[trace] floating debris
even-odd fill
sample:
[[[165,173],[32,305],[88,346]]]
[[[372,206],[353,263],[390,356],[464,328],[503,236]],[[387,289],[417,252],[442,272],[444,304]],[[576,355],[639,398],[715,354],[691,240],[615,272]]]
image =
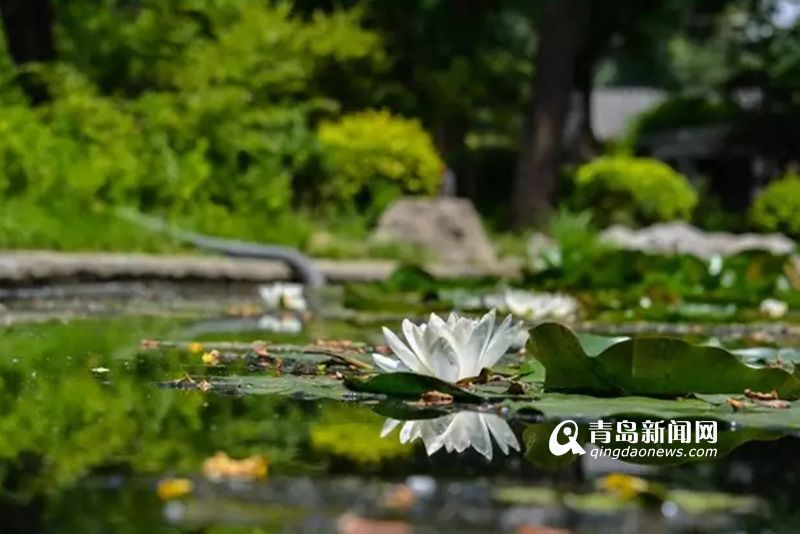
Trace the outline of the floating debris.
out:
[[[202,358],[202,362],[206,365],[214,366],[219,365],[220,361],[220,354],[218,350],[212,348],[212,350],[203,354]]]
[[[170,478],[159,481],[156,491],[159,498],[163,500],[172,500],[180,498],[190,494],[194,489],[194,484],[190,479],[184,478]]]
[[[438,391],[431,391],[423,394],[417,404],[421,406],[426,406],[445,405],[453,403],[453,396],[448,394],[443,393]]]
[[[219,481],[227,479],[232,479],[249,481],[258,480],[266,478],[268,470],[268,463],[265,457],[257,455],[240,460],[231,459],[225,452],[219,451],[212,457],[205,460],[202,469],[205,477],[212,481]]]

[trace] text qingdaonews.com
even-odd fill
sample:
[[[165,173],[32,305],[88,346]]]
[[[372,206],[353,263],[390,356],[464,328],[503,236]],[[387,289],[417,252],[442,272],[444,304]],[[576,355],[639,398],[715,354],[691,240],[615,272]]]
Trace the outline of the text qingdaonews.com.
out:
[[[609,457],[616,459],[623,458],[634,458],[657,457],[662,458],[677,457],[703,458],[706,457],[716,457],[717,453],[717,449],[713,448],[692,448],[687,450],[671,448],[646,448],[648,449],[634,448],[629,446],[624,448],[608,448],[598,447],[591,450],[590,454],[592,458]]]

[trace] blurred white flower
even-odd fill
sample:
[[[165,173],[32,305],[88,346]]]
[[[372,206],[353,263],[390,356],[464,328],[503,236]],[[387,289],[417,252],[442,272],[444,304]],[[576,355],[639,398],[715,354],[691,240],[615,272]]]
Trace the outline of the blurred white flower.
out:
[[[768,298],[761,302],[759,308],[761,314],[766,317],[773,319],[777,319],[785,316],[788,311],[788,306],[786,302],[780,300]]]
[[[279,316],[266,315],[259,318],[258,323],[258,329],[260,330],[278,333],[298,333],[302,331],[303,323],[300,318],[295,315],[289,313]]]
[[[303,292],[303,285],[294,283],[276,283],[268,285],[263,285],[258,288],[258,292],[268,308],[275,309],[280,309],[296,311],[305,311],[307,307],[305,298]]]
[[[400,442],[405,444],[421,438],[429,456],[444,447],[447,452],[462,452],[471,447],[490,461],[493,456],[492,436],[504,454],[509,454],[509,449],[520,450],[520,444],[507,422],[498,415],[466,411],[447,415],[434,419],[406,421],[400,430]],[[380,437],[385,437],[404,421],[388,418],[385,422]]]
[[[502,357],[521,332],[523,326],[522,322],[512,325],[512,316],[507,316],[503,322],[495,328],[496,311],[494,309],[478,320],[461,317],[452,312],[446,321],[431,313],[428,323],[418,326],[407,319],[403,321],[402,328],[408,345],[386,327],[382,328],[385,340],[398,360],[378,354],[373,354],[374,361],[381,368],[389,372],[409,371],[420,374],[433,376],[448,382],[454,382],[466,378],[478,376],[483,368],[492,366]]]

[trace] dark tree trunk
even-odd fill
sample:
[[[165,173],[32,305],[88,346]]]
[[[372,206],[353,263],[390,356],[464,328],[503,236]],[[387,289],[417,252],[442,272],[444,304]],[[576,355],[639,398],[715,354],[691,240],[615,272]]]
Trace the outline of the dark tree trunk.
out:
[[[52,29],[54,16],[53,7],[50,0],[0,0],[0,16],[2,20],[10,54],[16,65],[21,66],[33,62],[47,62],[53,60],[55,56],[53,42]],[[34,103],[38,103],[48,99],[48,91],[44,85],[35,81],[29,74],[22,72],[20,76],[20,83],[25,91]]]
[[[577,55],[580,49],[586,20],[588,2],[580,0],[544,0],[539,33],[539,48],[536,61],[530,111],[526,116],[522,139],[522,144],[516,170],[513,205],[513,220],[515,228],[519,229],[543,220],[549,212],[558,172],[563,131],[573,86]]]

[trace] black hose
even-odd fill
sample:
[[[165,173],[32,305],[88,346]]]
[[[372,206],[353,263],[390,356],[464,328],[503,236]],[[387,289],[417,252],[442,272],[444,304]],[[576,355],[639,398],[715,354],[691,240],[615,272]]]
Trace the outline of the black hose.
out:
[[[118,209],[117,215],[127,220],[152,231],[167,234],[181,241],[189,243],[201,249],[221,253],[227,256],[279,260],[286,262],[289,266],[294,276],[307,286],[316,287],[326,284],[323,273],[314,266],[310,258],[295,249],[277,245],[268,245],[237,240],[216,238],[175,228],[167,224],[164,220],[150,216],[128,209]]]

